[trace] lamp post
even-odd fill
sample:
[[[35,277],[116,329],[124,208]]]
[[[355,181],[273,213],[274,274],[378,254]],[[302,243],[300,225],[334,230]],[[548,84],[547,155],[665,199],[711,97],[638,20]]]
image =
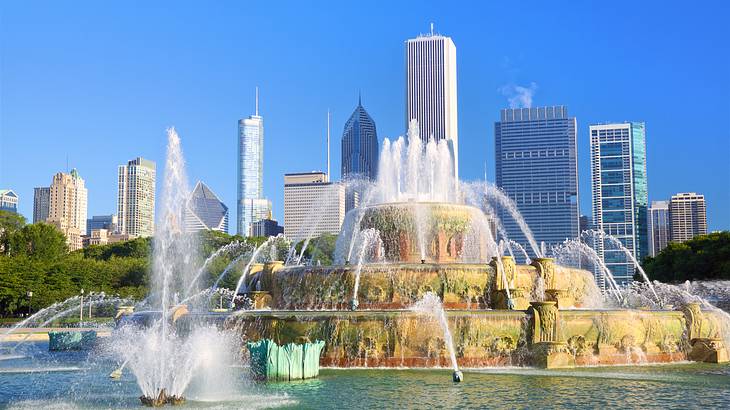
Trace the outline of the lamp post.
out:
[[[80,292],[80,320],[79,325],[80,327],[83,320],[83,303],[84,289],[82,288]]]
[[[33,292],[31,291],[27,291],[27,294],[26,294],[29,300],[28,310],[28,314],[29,318],[31,316],[32,308],[32,300]]]

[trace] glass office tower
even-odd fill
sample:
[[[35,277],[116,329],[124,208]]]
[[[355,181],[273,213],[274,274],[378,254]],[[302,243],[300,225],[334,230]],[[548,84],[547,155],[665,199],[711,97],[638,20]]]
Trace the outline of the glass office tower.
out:
[[[648,204],[645,135],[645,125],[642,121],[621,123],[594,125],[589,126],[590,132],[593,206],[593,215],[595,227],[617,238],[638,262],[648,255],[648,223],[647,212]],[[632,281],[636,268],[624,251],[605,240],[600,240],[595,243],[596,250],[620,285],[627,285]]]
[[[506,109],[501,110],[500,121],[495,123],[495,149],[496,183],[516,204],[520,212],[531,229],[537,243],[545,242],[547,246],[560,243],[569,238],[576,238],[579,233],[579,219],[576,135],[577,123],[575,117],[569,117],[566,106],[549,106],[536,108]],[[509,238],[521,243],[534,258],[534,253],[516,222],[506,212],[501,219]]]

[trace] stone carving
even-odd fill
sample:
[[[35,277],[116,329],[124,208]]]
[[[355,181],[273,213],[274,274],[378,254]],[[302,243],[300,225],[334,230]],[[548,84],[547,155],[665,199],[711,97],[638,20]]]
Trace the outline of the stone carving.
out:
[[[503,273],[506,279],[506,283],[509,285],[510,289],[514,288],[515,279],[516,277],[516,267],[514,258],[511,256],[502,256],[501,260],[504,273]]]
[[[558,310],[555,302],[549,301],[544,302],[530,302],[532,313],[532,321],[533,343],[548,342],[557,342],[557,332]]]
[[[620,351],[624,353],[631,352],[636,345],[635,339],[633,335],[624,335],[616,347]]]
[[[555,289],[555,266],[553,258],[534,258],[531,264],[537,268],[538,275],[542,277],[544,282],[545,289]]]
[[[498,337],[494,338],[490,347],[490,352],[502,355],[508,354],[516,348],[516,344],[512,338],[508,336]]]
[[[567,346],[569,351],[575,356],[586,354],[587,348],[586,342],[584,336],[580,335],[576,335],[569,338],[567,342]]]
[[[703,314],[700,307],[700,304],[696,302],[692,302],[685,305],[682,310],[685,316],[687,324],[687,328],[688,338],[690,341],[696,338],[701,337],[701,333],[704,320]]]
[[[662,353],[670,354],[675,353],[679,351],[679,346],[676,339],[673,335],[665,335],[661,342],[659,347]]]

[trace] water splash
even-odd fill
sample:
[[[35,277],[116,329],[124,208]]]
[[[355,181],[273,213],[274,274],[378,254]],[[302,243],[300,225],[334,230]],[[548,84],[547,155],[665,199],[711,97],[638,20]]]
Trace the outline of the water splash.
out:
[[[447,347],[454,372],[458,372],[459,370],[455,352],[453,340],[448,324],[444,308],[438,296],[431,292],[429,292],[424,295],[422,299],[412,306],[410,309],[415,312],[429,316],[436,321],[437,321],[441,328],[443,333],[443,337]]]

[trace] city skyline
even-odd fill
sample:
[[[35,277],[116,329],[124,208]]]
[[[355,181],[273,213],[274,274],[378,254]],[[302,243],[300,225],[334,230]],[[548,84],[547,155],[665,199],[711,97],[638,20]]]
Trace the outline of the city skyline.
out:
[[[424,12],[413,17],[397,30],[389,28],[382,35],[357,37],[369,51],[375,50],[381,67],[362,75],[353,75],[351,65],[336,65],[348,73],[347,78],[335,75],[330,82],[314,81],[317,94],[308,86],[294,92],[293,83],[276,70],[263,77],[262,68],[234,76],[229,70],[244,67],[220,56],[216,60],[231,88],[211,107],[193,103],[195,94],[182,94],[184,105],[129,107],[129,95],[110,84],[109,93],[127,96],[118,101],[92,99],[97,106],[121,107],[123,100],[133,116],[102,133],[114,141],[120,131],[128,140],[119,151],[106,149],[92,138],[99,134],[95,123],[84,124],[88,118],[69,115],[62,119],[45,104],[29,108],[15,90],[34,77],[19,71],[24,65],[13,59],[21,51],[9,49],[4,68],[12,83],[4,93],[0,186],[19,193],[21,213],[31,220],[33,187],[46,183],[47,176],[64,167],[67,152],[79,152],[68,161],[85,175],[90,193],[89,215],[114,213],[114,171],[99,166],[91,156],[80,153],[112,153],[114,163],[140,155],[162,163],[164,148],[164,126],[177,125],[188,153],[192,177],[210,181],[225,203],[234,203],[235,185],[230,175],[234,165],[226,148],[231,146],[230,122],[253,109],[244,97],[255,83],[261,83],[271,97],[271,112],[267,109],[267,151],[265,188],[275,203],[274,217],[283,220],[283,199],[281,188],[284,173],[302,169],[324,168],[323,124],[308,117],[318,118],[327,106],[333,106],[333,128],[342,127],[358,89],[367,97],[372,116],[377,119],[381,137],[402,134],[403,103],[402,99],[403,41],[427,30],[429,21],[435,21],[437,31],[452,37],[459,48],[459,118],[461,139],[460,172],[464,180],[481,179],[485,160],[493,170],[493,133],[489,124],[496,120],[494,112],[509,105],[510,92],[521,92],[511,85],[529,86],[534,80],[540,87],[528,87],[534,94],[520,94],[524,103],[531,97],[533,105],[564,104],[571,107],[571,113],[578,118],[578,144],[581,190],[581,213],[590,214],[588,168],[587,124],[627,118],[646,122],[650,137],[647,141],[650,200],[664,199],[677,192],[694,191],[706,193],[709,230],[728,229],[730,200],[727,168],[712,156],[727,151],[727,130],[700,124],[692,132],[706,144],[689,143],[681,137],[690,133],[673,119],[679,116],[670,103],[656,108],[636,94],[631,100],[619,98],[607,87],[640,88],[654,99],[671,101],[704,100],[677,88],[663,96],[667,73],[633,67],[630,76],[608,76],[603,83],[590,76],[578,75],[574,80],[594,88],[604,98],[585,99],[581,92],[565,93],[559,87],[570,87],[570,75],[563,73],[554,80],[548,76],[560,66],[527,43],[518,48],[528,57],[499,48],[500,37],[484,40],[467,17],[459,16],[468,24],[456,25],[457,17]],[[42,129],[47,121],[54,121],[57,139],[68,146],[60,149],[23,120],[33,114]],[[62,85],[60,90],[51,90],[47,97],[62,114],[67,103],[78,109],[79,100],[59,98],[67,93]],[[24,152],[28,138],[39,139],[38,166],[29,167]],[[58,75],[81,81],[83,77],[67,72],[76,62],[61,58]],[[698,32],[673,45],[691,56],[689,47]],[[626,39],[609,43],[605,37],[598,37],[609,51],[628,44]],[[686,171],[695,168],[705,170],[707,178],[692,181]],[[714,56],[717,64],[707,64],[721,71],[728,68],[727,56]],[[108,80],[94,76],[85,89],[90,92]],[[333,144],[333,179],[337,181],[338,148]],[[11,20],[1,29],[6,36],[19,28]],[[45,49],[32,34],[27,40],[32,49]],[[99,55],[94,42],[88,41],[79,46]],[[192,121],[192,110],[200,111],[205,123]],[[183,79],[201,78],[183,69]],[[291,132],[287,122],[298,123],[299,132]],[[710,104],[709,111],[719,113],[723,106]],[[41,11],[37,25],[51,18]],[[155,91],[155,102],[169,99]],[[651,18],[646,10],[640,10],[640,18]],[[476,57],[487,53],[489,63]],[[297,110],[295,117],[282,104]],[[726,78],[718,86],[728,90]],[[329,31],[317,31],[318,40]],[[488,68],[485,73],[474,73],[481,68]],[[282,85],[271,83],[276,79],[282,80]],[[274,162],[286,163],[286,170]],[[494,13],[481,12],[490,19]],[[678,160],[687,166],[675,167]],[[324,47],[324,42],[317,42],[315,47]],[[481,79],[495,77],[491,83]],[[661,142],[653,145],[652,136]],[[274,159],[283,155],[284,162]]]

